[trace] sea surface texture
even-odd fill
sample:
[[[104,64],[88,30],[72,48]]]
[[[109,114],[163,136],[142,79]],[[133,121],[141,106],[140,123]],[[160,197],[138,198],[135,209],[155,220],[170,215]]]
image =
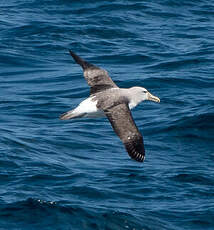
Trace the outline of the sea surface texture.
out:
[[[202,0],[153,0],[149,1],[125,0],[106,1],[38,0],[0,0],[0,189],[0,230],[191,230],[214,230],[214,1]],[[130,159],[123,145],[112,129],[106,118],[62,121],[58,117],[63,113],[75,107],[89,95],[89,88],[83,76],[81,67],[75,64],[68,52],[69,48],[90,62],[106,69],[119,87],[143,86],[160,98],[161,104],[147,101],[142,103],[131,112],[139,129],[143,133],[146,152],[146,159],[143,164]]]

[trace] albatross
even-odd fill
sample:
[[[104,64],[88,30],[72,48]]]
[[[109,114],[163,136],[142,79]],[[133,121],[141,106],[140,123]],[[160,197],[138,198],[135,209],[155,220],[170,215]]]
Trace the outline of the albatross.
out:
[[[90,87],[90,96],[84,100],[74,109],[62,114],[60,117],[61,120],[73,119],[86,117],[91,118],[103,117],[107,117],[112,126],[114,131],[119,137],[123,143],[127,152],[131,158],[139,162],[143,162],[145,158],[145,152],[143,138],[132,117],[131,110],[144,100],[148,100],[156,102],[161,102],[159,98],[153,95],[146,89],[142,87],[137,86],[129,88],[119,88],[114,82],[111,78],[106,70],[99,67],[88,62],[81,58],[72,51],[70,50],[70,54],[73,58],[77,64],[79,64],[82,68],[85,79]]]

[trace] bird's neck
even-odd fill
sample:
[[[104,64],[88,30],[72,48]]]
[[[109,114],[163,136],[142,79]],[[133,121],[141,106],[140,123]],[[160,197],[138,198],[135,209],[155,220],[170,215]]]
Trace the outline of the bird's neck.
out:
[[[131,98],[131,100],[129,100],[129,108],[132,109],[136,107],[142,100],[140,100],[136,98]]]
[[[125,89],[127,90],[126,93],[126,94],[128,98],[129,104],[128,104],[130,109],[132,109],[136,107],[141,101],[142,103],[142,98],[141,98],[136,94],[130,91],[129,89]]]

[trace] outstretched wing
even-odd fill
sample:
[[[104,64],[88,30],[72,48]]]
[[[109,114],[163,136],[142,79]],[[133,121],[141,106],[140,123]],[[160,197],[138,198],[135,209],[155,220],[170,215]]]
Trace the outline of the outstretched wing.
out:
[[[88,84],[91,88],[91,94],[92,94],[111,88],[117,88],[117,86],[110,77],[107,71],[96,66],[87,62],[70,50],[69,52],[75,61],[77,63],[81,66],[84,72],[84,76]]]
[[[136,161],[143,162],[145,157],[145,151],[144,147],[143,138],[136,125],[134,121],[130,110],[129,109],[127,104],[123,103],[117,105],[106,110],[105,109],[105,113],[111,124],[115,132],[119,137],[123,143],[130,157],[136,160]]]

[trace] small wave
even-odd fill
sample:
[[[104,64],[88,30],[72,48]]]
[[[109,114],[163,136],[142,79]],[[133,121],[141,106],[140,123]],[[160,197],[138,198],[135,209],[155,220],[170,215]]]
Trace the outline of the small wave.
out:
[[[198,138],[213,139],[213,135],[212,137],[211,132],[213,132],[214,128],[213,122],[214,118],[214,114],[212,113],[208,113],[206,114],[202,114],[185,117],[185,116],[177,120],[171,121],[170,124],[167,124],[167,127],[164,128],[163,126],[157,128],[159,132],[170,132],[174,134],[172,135],[184,137]]]
[[[195,128],[193,129],[207,130],[214,129],[214,125],[213,122],[214,118],[214,114],[212,113],[209,113],[205,114],[201,114],[189,117],[185,117],[181,119],[176,122],[176,125],[170,127],[173,129],[176,128],[176,129]]]
[[[213,181],[211,180],[206,176],[187,173],[182,173],[172,177],[171,179],[178,182],[182,182],[189,183],[205,185],[212,185],[213,183]]]
[[[211,62],[212,60],[213,59],[198,58],[200,57],[196,58],[195,58],[183,60],[178,60],[172,61],[162,62],[152,65],[146,68],[158,69],[170,71],[179,69],[180,68],[186,68],[186,66],[192,67],[196,66],[196,67],[200,64],[206,63],[207,62]]]
[[[134,229],[138,230],[143,229],[168,229],[163,227],[163,223],[157,218],[155,224],[148,215],[148,217],[145,216],[145,220],[133,216],[129,214],[117,211],[107,211],[104,209],[100,209],[84,207],[79,207],[78,205],[68,206],[63,206],[52,201],[47,201],[36,199],[29,198],[28,200],[7,204],[1,205],[0,212],[0,223],[2,228],[8,229],[12,227],[15,227],[19,229],[70,229],[74,230],[81,229],[93,230],[98,229],[120,230],[129,229]],[[157,228],[156,225],[160,226]]]

